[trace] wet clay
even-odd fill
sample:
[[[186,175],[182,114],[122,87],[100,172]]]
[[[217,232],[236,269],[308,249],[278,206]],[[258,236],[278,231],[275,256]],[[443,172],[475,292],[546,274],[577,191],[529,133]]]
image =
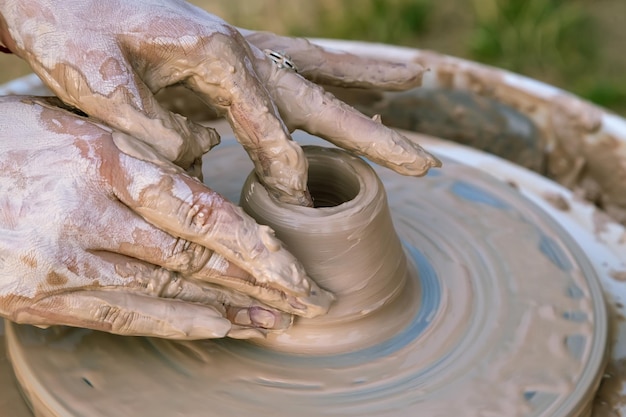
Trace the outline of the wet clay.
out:
[[[58,331],[13,325],[8,326],[9,350],[16,374],[41,415],[86,416],[127,415],[278,415],[404,416],[425,415],[581,416],[587,414],[605,362],[607,325],[601,290],[592,267],[567,234],[514,189],[474,169],[446,159],[447,169],[419,180],[399,176],[374,167],[386,189],[392,221],[407,261],[407,282],[416,282],[414,288],[404,287],[416,306],[409,322],[389,337],[380,326],[369,326],[366,320],[355,320],[355,329],[361,327],[380,338],[368,347],[337,353],[297,354],[235,340],[179,342],[142,338],[127,338],[80,329]],[[236,144],[226,141],[205,160],[207,182],[230,199],[237,199],[251,163]],[[337,309],[349,316],[354,311]]]
[[[404,251],[393,227],[383,186],[371,167],[362,160],[344,151],[318,147],[303,147],[309,163],[309,188],[315,207],[299,207],[280,202],[263,187],[255,173],[250,174],[243,187],[239,205],[259,223],[270,226],[289,251],[300,260],[311,278],[336,296],[336,300],[327,314],[315,319],[296,318],[295,326],[285,332],[273,333],[256,343],[275,349],[302,354],[336,353],[355,351],[389,338],[407,326],[419,305],[419,289],[416,278],[407,275],[416,271],[409,271]]]

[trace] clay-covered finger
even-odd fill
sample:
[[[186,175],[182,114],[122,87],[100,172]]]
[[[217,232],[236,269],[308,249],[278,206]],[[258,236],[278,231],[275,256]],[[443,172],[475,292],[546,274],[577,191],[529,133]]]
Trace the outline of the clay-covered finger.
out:
[[[124,286],[114,288],[119,291],[137,292],[149,296],[183,301],[213,308],[239,328],[246,327],[258,330],[260,335],[264,330],[284,330],[291,325],[292,319],[290,315],[272,308],[242,293],[237,292],[225,287],[196,280],[191,280],[180,274],[157,266],[132,260],[112,254],[107,254],[108,261],[114,260],[112,264],[115,270],[110,272],[111,275],[120,274],[129,280]],[[107,270],[106,264],[102,269]]]
[[[254,300],[284,312],[308,317],[312,317],[325,313],[328,309],[329,298],[324,296],[326,293],[311,282],[312,291],[306,297],[286,294],[280,290],[258,282],[250,274],[215,252],[201,245],[172,235],[150,223],[121,203],[115,201],[93,202],[97,207],[104,207],[96,218],[84,216],[75,220],[77,227],[77,235],[73,237],[80,241],[84,247],[93,252],[107,251],[110,257],[114,254],[123,255],[165,268],[170,271],[176,271],[199,282],[219,285],[213,293],[236,294],[248,295],[240,299],[227,301],[224,297],[221,302],[228,305],[251,306]],[[94,222],[98,224],[98,229],[102,231],[96,234],[82,232],[93,228]]]
[[[173,173],[166,168],[137,159],[120,152],[117,157],[107,160],[115,174],[110,177],[113,194],[127,206],[152,224],[173,235],[195,243],[217,252],[253,276],[258,284],[267,286],[297,297],[309,297],[316,288],[297,259],[286,250],[269,227],[259,225],[240,208],[229,202],[197,180],[182,173]],[[320,298],[331,298],[324,293]]]
[[[90,251],[104,251],[123,255],[184,274],[190,274],[204,267],[214,252],[205,247],[172,235],[148,222],[119,201],[111,201],[106,195],[96,195],[92,205],[99,208],[97,217],[85,215],[74,220],[76,226],[77,234],[73,238],[80,242],[84,248]],[[91,233],[95,229],[100,231],[97,233]]]
[[[225,337],[231,329],[231,323],[213,308],[177,300],[167,300],[119,291],[104,291],[86,290],[52,295],[35,302],[28,307],[16,311],[12,318],[15,322],[41,326],[62,325],[92,329],[121,335],[140,336],[150,336],[183,340],[218,338]]]
[[[176,300],[197,304],[213,308],[224,317],[240,328],[246,327],[258,330],[257,335],[266,330],[284,330],[290,326],[292,319],[290,315],[272,308],[247,295],[225,287],[188,278],[179,273],[168,270],[158,266],[135,260],[113,253],[98,253],[94,256],[101,272],[108,275],[103,277],[102,281],[118,275],[124,278],[125,282],[121,285],[117,284],[112,289],[117,291],[132,292],[153,297]]]
[[[291,71],[270,66],[267,70],[272,89],[273,98],[281,110],[283,118],[290,128],[300,128],[312,134],[320,136],[340,147],[354,152],[404,175],[422,176],[432,167],[439,167],[442,163],[418,144],[409,140],[398,132],[383,125],[378,117],[371,119],[339,100],[319,86],[308,81]]]
[[[289,57],[294,63],[299,74],[316,83],[336,86],[366,88],[374,88],[388,90],[404,90],[420,86],[424,69],[420,64],[409,62],[392,62],[329,49],[316,45],[303,38],[295,38],[279,36],[272,33],[241,30],[249,42],[262,50],[269,50]]]
[[[307,296],[297,296],[285,293],[272,287],[258,283],[255,278],[245,271],[223,257],[219,254],[214,252],[202,268],[194,272],[191,277],[198,280],[219,285],[241,294],[247,295],[268,305],[288,313],[310,318],[319,316],[327,312],[334,298],[324,290],[318,287],[315,282],[311,280],[311,289]]]
[[[64,72],[55,72],[35,65],[34,69],[47,85],[63,102],[81,110],[89,116],[101,120],[106,124],[148,144],[167,159],[186,169],[193,169],[194,174],[200,172],[198,164],[200,157],[218,143],[220,139],[216,131],[190,121],[180,115],[167,111],[157,102],[149,88],[126,61],[123,53],[112,43],[109,50],[100,57],[100,61],[90,54],[88,61],[84,62],[82,67],[66,66]],[[94,72],[93,68],[101,68]]]
[[[57,273],[55,281],[47,282],[52,286],[57,285],[56,291],[39,297],[38,301],[25,304],[27,309],[18,309],[14,318],[20,322],[41,325],[61,324],[89,328],[127,335],[150,335],[178,339],[191,339],[229,336],[231,330],[249,328],[247,335],[263,336],[267,331],[287,329],[291,324],[292,316],[265,305],[243,294],[218,286],[184,278],[181,274],[116,253],[99,251],[91,251],[82,255],[76,262],[75,273],[69,270]],[[89,275],[92,283],[86,283],[83,274]],[[55,314],[55,306],[59,304],[63,304]],[[195,318],[190,309],[201,317]],[[63,287],[58,287],[62,281],[66,281]],[[52,300],[53,307],[45,300]],[[243,337],[239,331],[237,337]],[[63,310],[67,316],[63,318]],[[194,308],[187,305],[202,307]]]
[[[257,59],[263,59],[262,52],[251,50],[239,32],[234,31],[231,37],[216,35],[212,38],[212,48],[210,52],[215,55],[211,61],[199,63],[189,70],[190,76],[184,83],[226,117],[233,129],[235,136],[247,152],[253,162],[257,173],[266,187],[283,202],[300,205],[313,205],[307,190],[307,162],[300,147],[291,138],[267,90],[260,80],[252,63]],[[255,58],[254,53],[261,54]]]

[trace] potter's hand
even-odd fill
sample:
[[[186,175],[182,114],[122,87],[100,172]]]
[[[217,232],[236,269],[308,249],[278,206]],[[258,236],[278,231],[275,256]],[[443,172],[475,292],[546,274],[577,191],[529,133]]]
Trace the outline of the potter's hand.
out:
[[[305,77],[328,84],[395,89],[408,88],[419,84],[423,68],[416,64],[394,64],[333,52],[327,52],[304,41],[249,33],[249,41],[230,25],[200,9],[178,0],[125,0],[99,1],[5,0],[0,3],[0,13],[4,18],[4,43],[15,53],[28,61],[34,70],[63,101],[151,145],[160,153],[183,168],[198,167],[199,156],[219,142],[216,132],[165,110],[154,99],[153,93],[169,85],[181,83],[194,91],[208,104],[227,117],[238,139],[248,152],[262,181],[285,202],[308,204],[306,163],[301,150],[290,138],[289,130],[301,128],[406,175],[420,175],[440,163],[420,147],[374,120],[364,116],[290,69],[279,68],[261,49],[289,52]]]
[[[285,250],[267,227],[258,225],[239,208],[228,202],[145,145],[139,144],[138,154],[146,159],[138,159],[120,151],[120,147],[136,141],[53,106],[56,99],[0,98],[0,315],[18,322],[45,326],[59,324],[97,329],[120,334],[145,335],[183,339],[219,337],[250,337],[266,329],[282,329],[290,324],[290,313],[311,317],[326,312],[332,298],[308,279],[299,263]]]

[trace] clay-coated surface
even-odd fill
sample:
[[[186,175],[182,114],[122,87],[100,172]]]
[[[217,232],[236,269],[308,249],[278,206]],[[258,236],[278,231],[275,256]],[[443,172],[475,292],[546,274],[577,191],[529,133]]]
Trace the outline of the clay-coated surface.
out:
[[[420,180],[403,178],[382,170],[378,172],[388,192],[392,217],[410,263],[417,270],[424,297],[410,325],[394,336],[366,349],[348,354],[305,357],[278,353],[237,341],[174,343],[159,340],[122,338],[83,330],[60,332],[13,326],[12,350],[20,378],[31,386],[42,383],[37,396],[56,408],[56,415],[153,415],[168,410],[186,415],[262,414],[275,413],[277,403],[291,415],[318,415],[321,407],[330,415],[485,415],[581,415],[586,409],[601,375],[607,330],[605,312],[594,271],[576,245],[561,230],[513,188],[462,165],[446,160],[448,169]],[[207,176],[213,187],[235,200],[249,164],[242,154],[242,169],[236,169],[230,154],[235,148],[225,146],[214,151],[205,165],[220,178]]]

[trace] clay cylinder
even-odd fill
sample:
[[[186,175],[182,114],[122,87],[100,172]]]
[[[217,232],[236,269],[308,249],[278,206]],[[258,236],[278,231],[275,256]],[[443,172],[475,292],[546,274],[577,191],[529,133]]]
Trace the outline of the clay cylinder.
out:
[[[359,158],[341,150],[316,147],[303,147],[309,163],[309,176],[308,185],[315,204],[314,208],[297,206],[281,203],[267,192],[254,173],[249,176],[242,190],[240,203],[244,210],[259,222],[273,228],[277,236],[302,263],[309,275],[322,287],[334,293],[337,298],[327,315],[313,319],[297,318],[292,329],[284,333],[271,334],[261,343],[279,350],[303,353],[339,353],[366,347],[386,338],[406,325],[407,303],[414,307],[409,299],[396,303],[405,289],[407,281],[407,261],[399,239],[393,227],[384,189],[378,177],[369,165]],[[413,288],[411,300],[418,299]]]

